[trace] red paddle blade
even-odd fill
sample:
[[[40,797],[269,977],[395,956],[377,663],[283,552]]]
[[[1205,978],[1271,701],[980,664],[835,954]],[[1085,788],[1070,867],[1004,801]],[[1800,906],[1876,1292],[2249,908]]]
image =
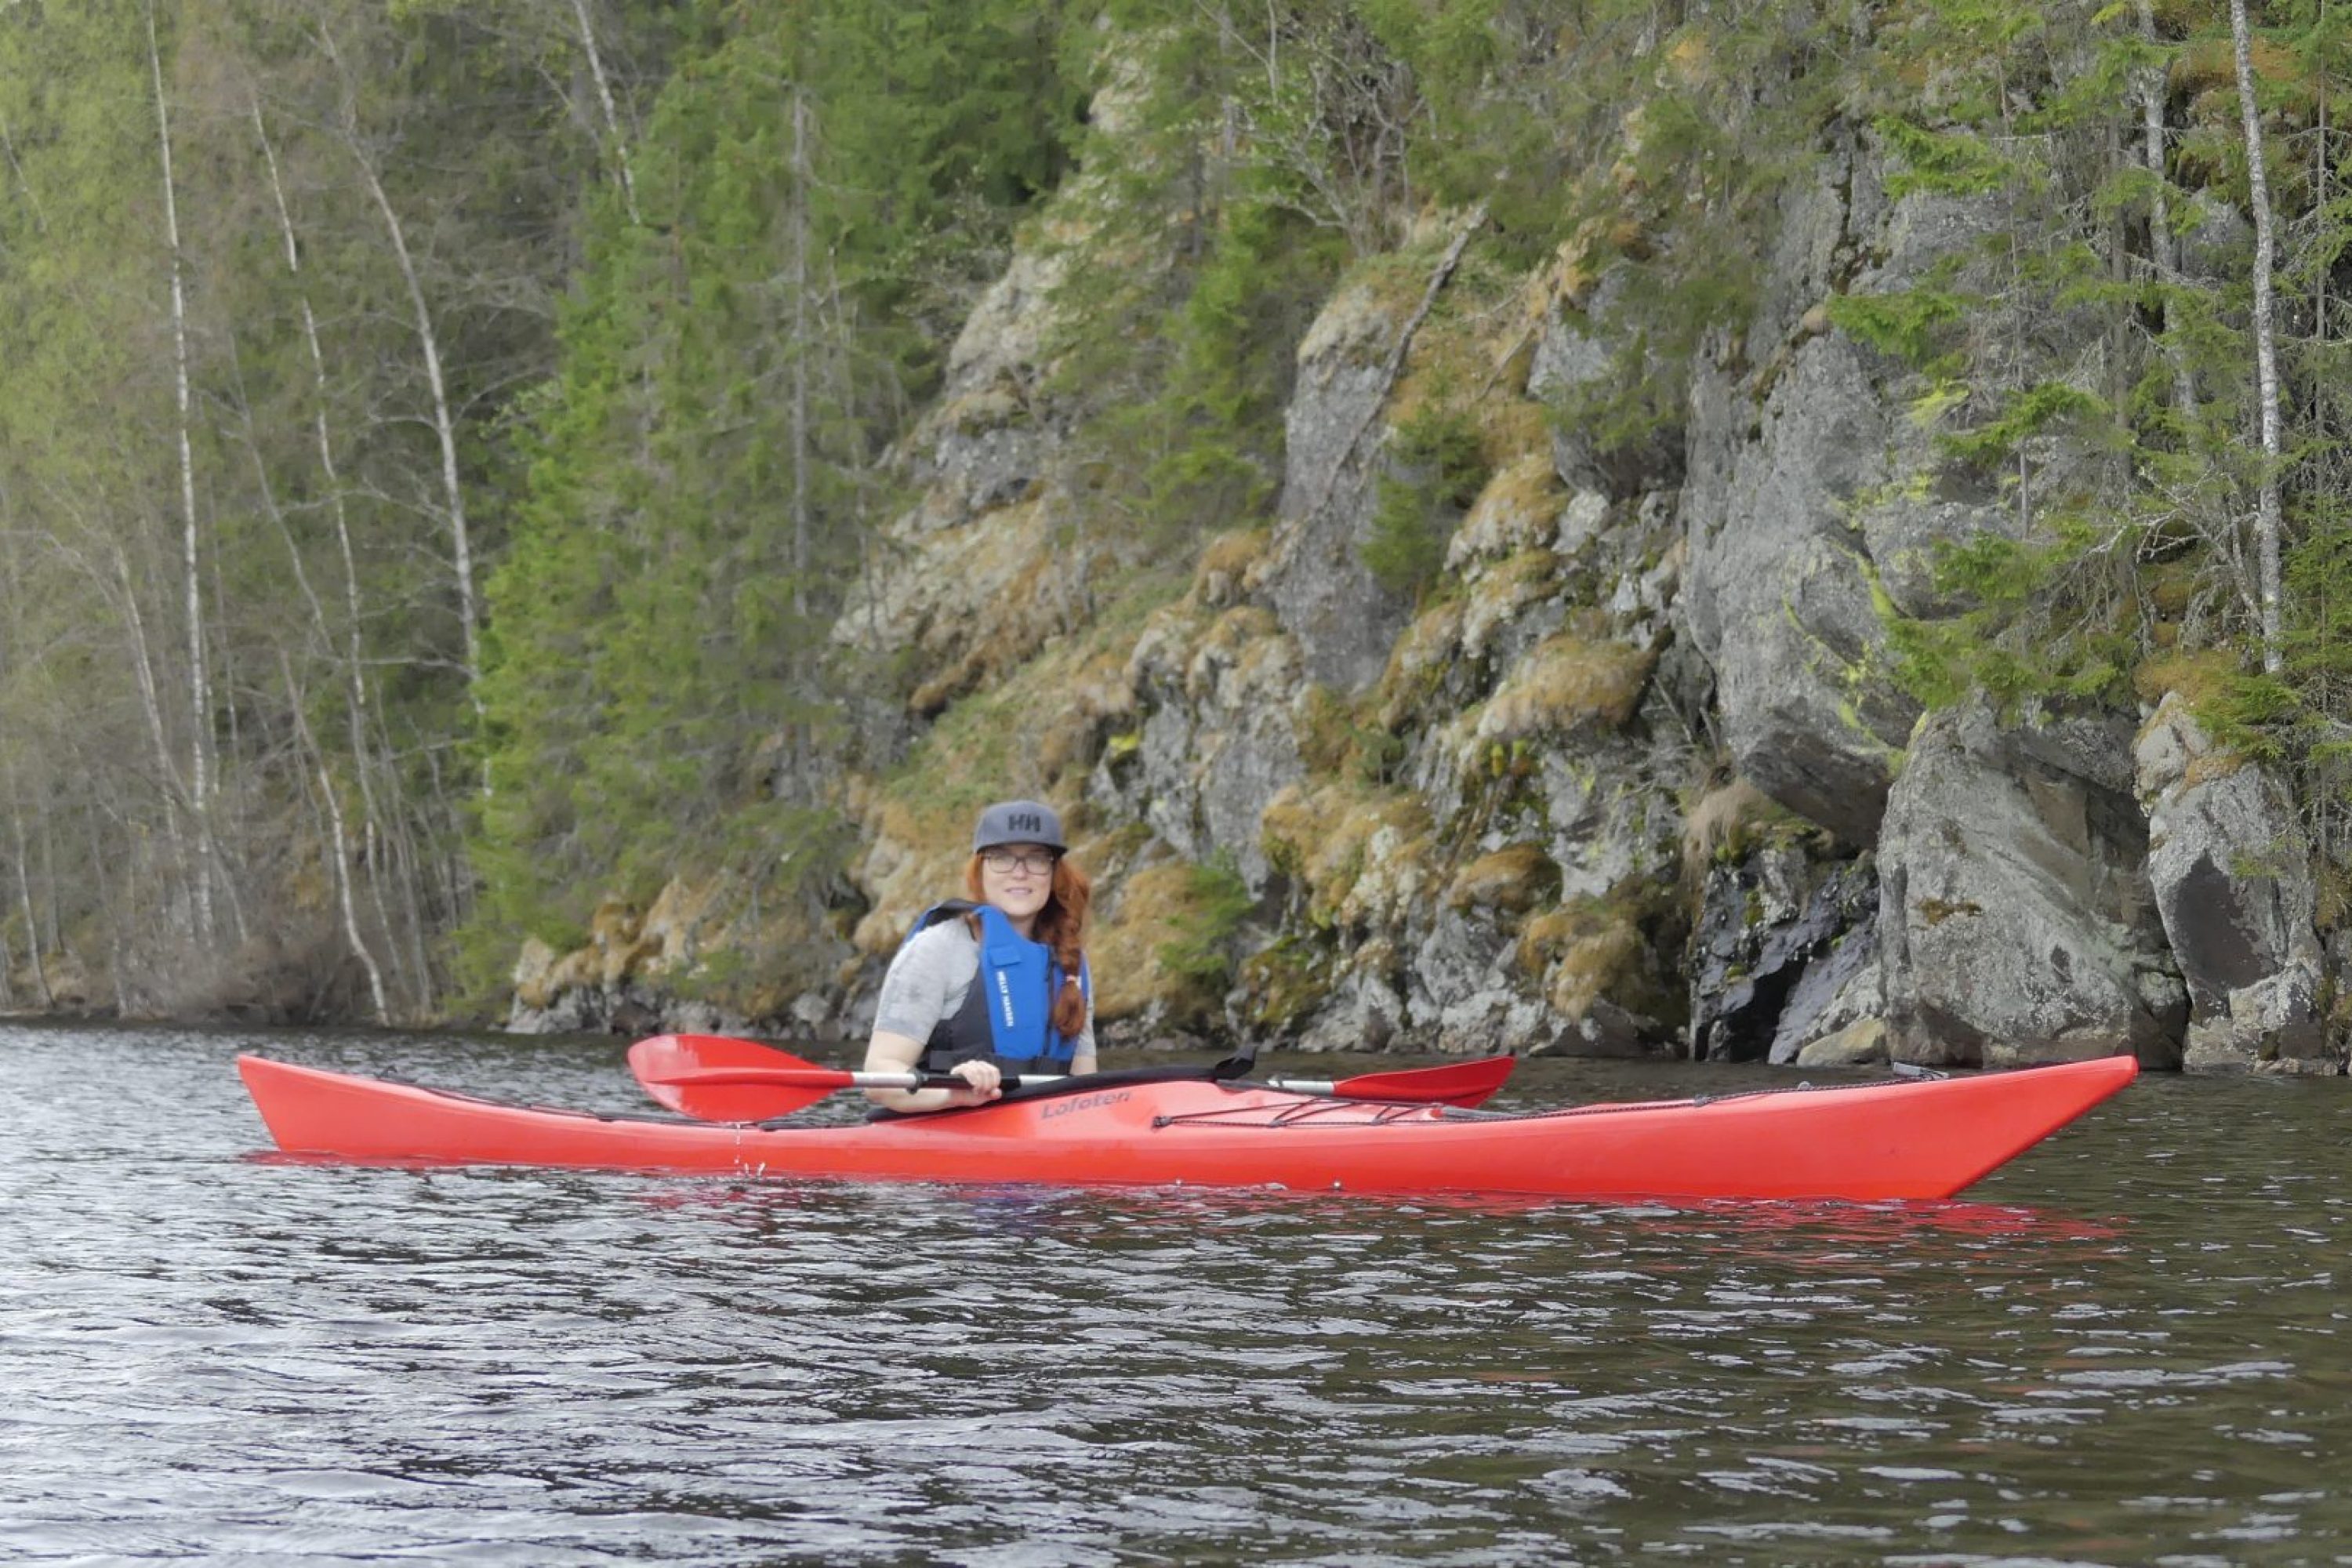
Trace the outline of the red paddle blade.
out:
[[[1499,1089],[1514,1069],[1517,1059],[1507,1054],[1433,1068],[1399,1069],[1360,1075],[1335,1082],[1332,1093],[1345,1099],[1442,1102],[1467,1108],[1481,1104]]]
[[[628,1049],[630,1070],[650,1096],[666,1108],[699,1120],[724,1121],[762,1121],[791,1114],[845,1085],[849,1075],[826,1070],[784,1051],[749,1041],[722,1037],[670,1035],[639,1040]],[[718,1068],[791,1068],[828,1075],[831,1081],[805,1086],[693,1082],[694,1075]]]

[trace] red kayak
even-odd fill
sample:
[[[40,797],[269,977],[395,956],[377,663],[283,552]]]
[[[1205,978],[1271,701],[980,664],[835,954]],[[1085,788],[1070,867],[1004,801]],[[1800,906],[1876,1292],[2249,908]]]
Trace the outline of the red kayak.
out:
[[[1423,1104],[1369,1102],[1149,1070],[1064,1082],[981,1107],[849,1126],[798,1127],[705,1123],[544,1110],[246,1057],[237,1067],[280,1150],[361,1163],[515,1164],[867,1181],[1239,1187],[1385,1193],[1489,1193],[1573,1197],[1930,1199],[1948,1197],[2124,1088],[2137,1073],[2129,1057],[1949,1079],[1807,1086],[1686,1100],[1591,1105],[1517,1116]]]

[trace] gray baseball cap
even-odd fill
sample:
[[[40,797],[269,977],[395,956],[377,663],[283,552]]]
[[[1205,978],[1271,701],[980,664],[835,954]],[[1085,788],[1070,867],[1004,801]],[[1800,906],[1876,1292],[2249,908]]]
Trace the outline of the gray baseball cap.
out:
[[[990,805],[981,814],[974,832],[972,848],[975,853],[995,847],[1012,844],[1038,844],[1060,852],[1066,848],[1060,819],[1052,807],[1034,800],[1015,800]]]

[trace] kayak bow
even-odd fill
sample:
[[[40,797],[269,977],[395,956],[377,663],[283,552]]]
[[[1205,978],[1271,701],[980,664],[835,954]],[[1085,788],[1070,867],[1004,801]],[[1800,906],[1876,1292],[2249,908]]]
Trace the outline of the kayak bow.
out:
[[[516,1164],[856,1180],[1086,1185],[1195,1185],[1399,1193],[1497,1193],[1572,1197],[1928,1199],[1948,1197],[2122,1089],[2137,1072],[2129,1057],[1942,1079],[1799,1087],[1686,1100],[1592,1105],[1520,1116],[1335,1100],[1246,1082],[1215,1082],[1149,1071],[1102,1075],[972,1108],[851,1126],[797,1128],[706,1124],[543,1110],[247,1057],[238,1069],[280,1150],[360,1163]]]

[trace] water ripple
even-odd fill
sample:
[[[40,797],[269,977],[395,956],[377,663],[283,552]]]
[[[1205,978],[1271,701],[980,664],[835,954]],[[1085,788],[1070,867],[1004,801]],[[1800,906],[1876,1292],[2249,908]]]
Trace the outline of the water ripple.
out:
[[[615,1045],[47,1030],[0,1037],[0,1559],[89,1563],[167,1557],[359,1564],[391,1558],[526,1563],[951,1563],[999,1566],[1254,1560],[1288,1563],[2301,1563],[2351,1556],[2352,1364],[2342,1352],[2351,1201],[2310,1173],[2338,1166],[2344,1087],[2145,1084],[1958,1204],[1656,1206],[1229,1194],[835,1187],[527,1171],[383,1172],[252,1159],[260,1132],[226,1063],[242,1047],[551,1103],[631,1109]],[[1531,1063],[1520,1101],[1674,1093],[1689,1069]]]

